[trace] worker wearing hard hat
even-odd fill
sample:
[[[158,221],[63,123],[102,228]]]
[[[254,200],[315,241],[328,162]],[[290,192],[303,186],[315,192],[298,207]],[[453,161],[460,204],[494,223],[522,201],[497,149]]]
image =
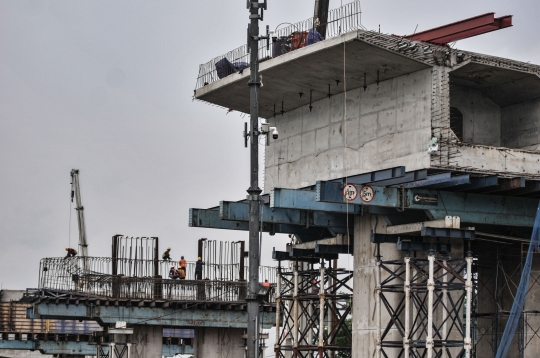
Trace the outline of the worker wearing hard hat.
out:
[[[202,271],[204,263],[201,257],[198,257],[198,259],[195,265],[195,279],[198,280],[202,280]]]
[[[180,279],[185,279],[186,275],[186,271],[187,263],[183,256],[181,256],[181,258],[179,261],[178,272],[179,270]]]
[[[169,246],[166,251],[163,253],[162,258],[163,260],[170,261],[171,259],[170,252],[171,248]]]
[[[66,258],[68,258],[73,257],[77,255],[77,251],[76,250],[72,248],[67,247],[64,249],[68,252],[67,253],[65,257]]]

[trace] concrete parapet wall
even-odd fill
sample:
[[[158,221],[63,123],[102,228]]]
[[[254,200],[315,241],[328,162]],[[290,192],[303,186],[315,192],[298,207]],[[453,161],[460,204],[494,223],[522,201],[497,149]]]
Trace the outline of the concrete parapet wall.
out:
[[[279,138],[266,148],[265,192],[275,187],[297,188],[315,184],[315,180],[325,180],[382,169],[394,166],[405,165],[408,170],[422,169],[429,167],[429,158],[427,148],[431,135],[431,70],[427,69],[368,86],[365,92],[362,88],[349,91],[315,102],[311,113],[308,107],[303,107],[269,119],[270,124],[277,126],[280,134]]]

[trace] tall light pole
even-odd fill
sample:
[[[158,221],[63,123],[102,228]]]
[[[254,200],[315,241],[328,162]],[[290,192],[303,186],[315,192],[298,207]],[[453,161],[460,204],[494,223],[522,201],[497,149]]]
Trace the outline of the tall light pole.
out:
[[[259,329],[258,325],[259,311],[259,303],[257,295],[259,290],[259,235],[260,225],[259,214],[260,196],[261,190],[258,185],[259,167],[258,159],[259,133],[258,123],[259,115],[259,111],[258,94],[260,85],[258,56],[260,35],[259,37],[259,20],[263,20],[263,12],[266,8],[266,0],[262,3],[255,1],[247,0],[247,7],[250,13],[250,23],[248,27],[248,48],[250,52],[250,79],[248,83],[250,90],[250,125],[249,129],[250,143],[250,186],[248,190],[248,200],[250,204],[249,239],[249,280],[248,293],[246,298],[248,314],[247,339],[247,358],[258,358],[259,346]]]

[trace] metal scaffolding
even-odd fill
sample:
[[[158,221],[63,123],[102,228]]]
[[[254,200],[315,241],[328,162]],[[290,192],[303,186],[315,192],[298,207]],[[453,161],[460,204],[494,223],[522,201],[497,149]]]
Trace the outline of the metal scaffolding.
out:
[[[286,358],[292,355],[299,358],[310,357],[324,358],[350,356],[352,336],[351,332],[352,288],[353,271],[336,268],[337,259],[332,266],[325,267],[323,258],[319,268],[314,268],[312,264],[295,261],[292,270],[284,270],[278,266],[278,279],[276,287],[276,342],[274,348],[276,358]]]
[[[425,257],[411,257],[408,253],[404,259],[387,261],[382,261],[380,256],[377,257],[379,292],[377,306],[377,351],[385,357],[391,356],[410,357],[470,357],[472,349],[472,326],[473,298],[475,283],[472,272],[473,259],[470,253],[464,258],[452,259],[445,255],[437,255],[433,250]]]

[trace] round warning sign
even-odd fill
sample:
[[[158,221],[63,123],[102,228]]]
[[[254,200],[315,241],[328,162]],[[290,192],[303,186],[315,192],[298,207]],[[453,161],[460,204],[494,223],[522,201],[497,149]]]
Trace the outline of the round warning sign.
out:
[[[351,201],[355,200],[356,199],[358,195],[358,191],[355,185],[353,184],[346,184],[343,188],[343,195],[346,200]]]
[[[364,202],[370,202],[374,199],[375,193],[373,188],[369,186],[365,185],[367,186],[363,186],[360,190],[360,199]]]

